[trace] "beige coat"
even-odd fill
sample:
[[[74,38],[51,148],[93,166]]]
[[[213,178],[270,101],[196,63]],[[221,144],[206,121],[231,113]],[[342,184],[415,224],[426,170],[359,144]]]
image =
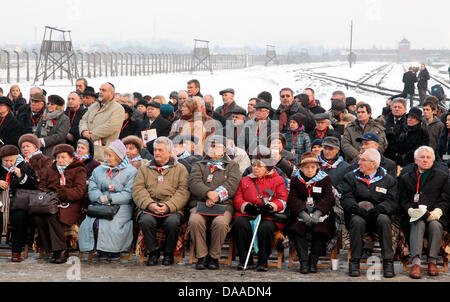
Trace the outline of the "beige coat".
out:
[[[94,143],[94,159],[100,162],[104,162],[104,152],[110,143],[118,139],[124,118],[124,110],[122,106],[115,101],[108,101],[100,110],[100,103],[96,102],[90,106],[87,112],[83,116],[80,122],[79,127],[80,135],[83,131],[87,130],[92,132],[91,139]]]
[[[152,203],[160,202],[167,205],[171,213],[175,213],[177,212],[184,216],[184,209],[190,197],[190,193],[188,187],[188,173],[185,167],[180,163],[176,162],[170,167],[163,170],[163,182],[158,184],[158,177],[160,174],[155,170],[150,167],[156,162],[150,161],[140,167],[137,174],[132,192],[133,199],[138,209],[138,216]]]

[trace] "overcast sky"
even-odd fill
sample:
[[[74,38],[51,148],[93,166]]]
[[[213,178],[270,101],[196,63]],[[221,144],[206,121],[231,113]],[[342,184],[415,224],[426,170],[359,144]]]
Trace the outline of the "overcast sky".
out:
[[[404,37],[411,41],[413,48],[450,48],[450,0],[349,0],[345,1],[329,0],[302,1],[298,0],[165,0],[153,1],[123,0],[119,1],[107,0],[3,0],[2,5],[2,25],[0,29],[1,43],[15,44],[32,43],[41,41],[45,24],[72,30],[72,38],[75,43],[103,43],[107,41],[141,41],[146,44],[156,40],[171,40],[191,46],[194,38],[210,40],[212,46],[237,47],[247,46],[264,48],[266,44],[284,45],[284,47],[297,46],[306,43],[310,45],[322,45],[328,48],[348,48],[350,20],[354,20],[354,48],[361,48],[396,48],[399,41]]]

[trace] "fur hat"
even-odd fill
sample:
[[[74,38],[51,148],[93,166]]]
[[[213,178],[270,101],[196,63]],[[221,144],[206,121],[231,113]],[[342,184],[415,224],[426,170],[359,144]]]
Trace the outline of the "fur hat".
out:
[[[57,95],[51,95],[47,98],[48,102],[47,100],[48,103],[52,103],[59,106],[64,106],[65,104],[65,102],[63,98]]]
[[[290,116],[289,120],[293,120],[300,126],[298,127],[302,127],[304,124],[304,120],[305,122],[306,116],[304,114],[300,113],[295,113],[294,115]]]
[[[25,142],[29,142],[36,146],[37,149],[39,150],[41,147],[41,142],[37,136],[33,134],[24,134],[19,138],[18,145],[21,149],[22,144]]]
[[[316,155],[312,152],[304,152],[301,157],[301,161],[300,165],[301,165],[309,163],[319,163],[319,161]]]
[[[59,153],[63,153],[64,152],[68,153],[70,157],[74,157],[74,152],[75,152],[74,148],[70,145],[66,144],[60,144],[56,146],[55,146],[53,150],[53,157],[56,157]]]
[[[6,157],[7,156],[16,155],[20,154],[20,152],[18,148],[16,146],[12,145],[4,145],[4,146],[0,148],[0,158]]]
[[[122,160],[125,158],[126,154],[126,148],[124,144],[121,140],[116,140],[112,142],[111,142],[109,146],[106,148],[112,151]]]
[[[122,142],[125,146],[129,144],[133,144],[139,151],[139,152],[141,151],[143,147],[143,143],[141,139],[139,137],[132,135],[131,135],[122,139]]]

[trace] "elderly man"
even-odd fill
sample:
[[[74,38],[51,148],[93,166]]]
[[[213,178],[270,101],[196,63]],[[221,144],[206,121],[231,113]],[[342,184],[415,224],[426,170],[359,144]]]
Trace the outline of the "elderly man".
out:
[[[90,139],[94,142],[94,159],[103,163],[104,157],[104,149],[112,142],[118,139],[124,119],[124,110],[122,106],[114,101],[114,91],[115,87],[110,83],[105,83],[101,85],[99,95],[100,102],[97,102],[91,105],[88,110],[83,116],[80,122],[79,131],[81,135]]]
[[[420,146],[414,153],[415,164],[413,169],[399,178],[399,201],[406,218],[404,222],[405,229],[405,233],[409,235],[409,245],[411,253],[411,258],[413,266],[410,273],[410,278],[419,279],[421,276],[421,258],[425,231],[427,231],[428,237],[428,274],[431,276],[438,276],[438,271],[436,264],[440,249],[443,234],[443,230],[447,227],[448,221],[447,213],[450,205],[450,185],[448,177],[445,172],[438,169],[435,160],[434,150],[427,146]]]
[[[144,126],[144,131],[148,130],[155,129],[157,137],[165,136],[164,137],[170,136],[169,135],[171,127],[171,123],[167,120],[162,117],[160,113],[161,113],[160,109],[161,105],[157,102],[153,101],[148,104],[147,109],[147,119],[145,120],[146,124]],[[147,148],[151,154],[153,150],[153,139],[147,143]]]
[[[223,103],[223,105],[219,107],[214,111],[218,113],[218,114],[222,116],[227,120],[231,120],[232,116],[231,111],[235,109],[236,108],[243,108],[236,104],[235,99],[234,101],[235,96],[235,92],[233,88],[228,88],[219,92],[219,93],[222,97]]]
[[[346,174],[342,183],[342,193],[341,204],[344,210],[345,224],[349,230],[350,236],[351,257],[349,268],[349,276],[355,277],[360,276],[360,260],[362,255],[363,241],[363,236],[366,231],[371,232],[375,231],[379,234],[383,261],[383,273],[385,278],[395,277],[393,261],[394,254],[392,246],[391,215],[395,214],[398,208],[397,195],[397,184],[395,179],[391,175],[387,174],[386,170],[380,166],[380,153],[375,149],[367,149],[361,156],[359,160],[359,168],[352,172]]]
[[[241,108],[235,108],[231,111],[232,115],[232,121],[228,121],[226,125],[227,126],[222,129],[224,130],[223,135],[227,137],[228,138],[233,139],[235,145],[236,144],[238,143],[238,137],[242,130],[246,121],[246,114],[247,114],[245,110]]]
[[[189,200],[190,194],[188,187],[188,174],[185,166],[178,162],[171,156],[173,147],[172,141],[166,137],[160,137],[154,141],[154,159],[146,164],[141,166],[136,177],[132,193],[133,199],[138,209],[137,221],[142,229],[146,245],[146,249],[150,254],[147,262],[147,266],[156,265],[160,256],[158,243],[156,237],[157,229],[160,225],[164,227],[166,235],[163,264],[170,265],[174,263],[174,254],[178,239],[179,227],[184,221],[184,208]]]
[[[97,99],[98,96],[93,87],[89,86],[88,85],[82,94],[82,98],[84,107],[87,109],[98,100]]]
[[[88,110],[81,106],[82,104],[82,100],[81,95],[77,92],[71,92],[68,96],[68,104],[65,113],[69,118],[70,122],[70,129],[67,135],[66,139],[66,143],[72,145],[76,150],[77,142],[80,137],[79,129],[79,125],[80,121],[85,113]]]
[[[204,95],[203,99],[205,103],[209,103],[210,105],[210,109],[212,112],[211,117],[215,120],[219,122],[220,122],[221,126],[224,127],[226,126],[226,119],[221,115],[214,111],[214,98],[212,95],[208,94],[206,95]]]
[[[273,116],[273,120],[279,120],[279,132],[284,133],[282,134],[288,133],[289,129],[289,120],[291,116],[297,113],[302,113],[307,117],[306,110],[302,107],[295,101],[294,96],[293,90],[289,88],[282,88],[279,93],[280,99],[280,104],[277,110],[276,109]],[[311,129],[307,129],[308,131]]]
[[[86,79],[84,78],[80,78],[76,80],[76,87],[75,87],[77,92],[79,93],[83,93],[88,86],[88,83]]]
[[[361,149],[357,157],[354,158],[352,168],[353,170],[358,168],[358,164],[359,158],[367,149],[371,148],[379,150],[379,143],[380,139],[376,134],[371,132],[366,132],[363,136],[356,139],[357,142],[361,143]],[[395,162],[389,159],[382,155],[381,154],[380,166],[387,170],[388,174],[389,174],[395,178],[397,177],[397,166]]]
[[[347,161],[350,161],[356,157],[359,153],[361,146],[360,142],[357,141],[357,138],[361,137],[365,133],[370,132],[374,133],[379,137],[380,153],[383,154],[387,146],[387,142],[385,136],[384,128],[382,125],[381,120],[371,118],[372,112],[371,108],[369,104],[364,103],[357,106],[357,119],[352,122],[348,124],[343,135],[341,145],[344,156]]]
[[[313,130],[313,131],[309,133],[312,142],[316,139],[323,139],[328,136],[332,136],[337,138],[340,139],[340,134],[331,128],[331,123],[330,116],[326,113],[320,113],[314,115],[315,124],[316,126]]]
[[[194,79],[193,79],[187,82],[187,91],[190,98],[192,98],[196,96],[203,97],[203,96],[200,91],[200,83],[198,80]]]
[[[25,105],[21,107],[18,114],[17,119],[19,123],[22,127],[22,134],[33,133],[35,132],[39,122],[42,118],[45,107],[45,96],[40,92],[32,94],[30,98],[30,103]]]

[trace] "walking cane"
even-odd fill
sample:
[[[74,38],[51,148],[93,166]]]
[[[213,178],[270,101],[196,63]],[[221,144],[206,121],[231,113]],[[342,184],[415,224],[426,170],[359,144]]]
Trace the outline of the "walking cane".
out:
[[[241,277],[242,276],[245,274],[245,270],[246,270],[250,255],[251,255],[252,250],[255,239],[258,229],[261,219],[261,214],[259,214],[256,219],[257,219],[257,222],[251,242],[250,246],[246,259],[243,270],[241,273]],[[265,192],[269,195],[269,199],[266,203],[263,198],[263,202],[266,204],[270,202],[275,193],[275,192],[269,189],[266,189]]]

